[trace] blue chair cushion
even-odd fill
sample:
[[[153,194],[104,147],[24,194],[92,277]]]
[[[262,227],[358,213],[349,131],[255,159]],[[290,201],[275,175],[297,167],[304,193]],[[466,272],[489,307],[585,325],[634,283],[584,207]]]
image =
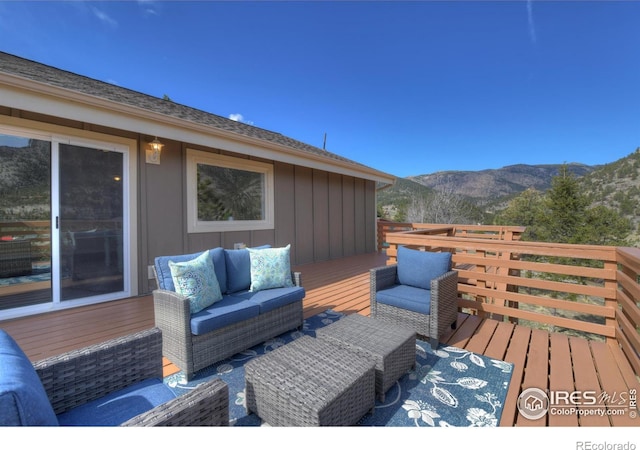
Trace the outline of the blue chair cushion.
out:
[[[249,291],[232,294],[232,296],[248,301],[259,306],[261,315],[280,307],[303,300],[305,296],[305,290],[301,287],[288,287],[286,288],[277,288],[253,292]]]
[[[397,257],[397,276],[399,284],[411,286],[424,289],[431,289],[431,280],[440,276],[451,270],[451,265],[452,257],[450,252],[434,252],[414,250],[402,246],[398,248]]]
[[[225,249],[224,251],[227,274],[227,289],[223,293],[231,294],[236,292],[248,290],[251,285],[251,262],[249,250],[248,248],[233,250]],[[263,249],[270,248],[270,245],[262,245],[264,246],[254,247],[254,249]]]
[[[190,326],[192,334],[197,335],[201,335],[217,329],[255,317],[260,314],[260,305],[247,302],[244,298],[229,295],[225,295],[222,300],[191,316]]]
[[[0,330],[0,426],[58,426],[58,421],[40,379],[31,362],[12,337],[3,330]]]
[[[117,426],[138,415],[148,411],[176,397],[175,393],[159,379],[148,379],[85,404],[72,409],[57,416],[61,426]]]
[[[376,292],[376,300],[377,302],[427,315],[430,315],[431,297],[431,292],[432,291],[407,285],[400,285],[396,284],[388,288],[380,290]]]
[[[176,292],[176,290],[169,265],[169,260],[176,263],[190,261],[200,256],[203,252],[181,255],[156,257],[154,263],[158,279],[157,278],[158,288]],[[224,250],[220,247],[209,250],[209,254],[213,263],[214,269],[218,283],[222,292],[227,291],[227,277],[226,272]]]

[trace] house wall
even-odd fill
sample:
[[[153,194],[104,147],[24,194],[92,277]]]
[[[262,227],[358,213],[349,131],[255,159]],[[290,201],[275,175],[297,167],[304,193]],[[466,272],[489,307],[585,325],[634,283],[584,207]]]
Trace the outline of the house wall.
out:
[[[210,151],[240,158],[248,157],[228,152],[163,140],[164,145],[160,165],[141,164],[141,208],[144,212],[140,218],[143,245],[141,259],[151,265],[156,256],[196,252],[216,247],[233,248],[234,243],[243,243],[249,246],[268,244],[275,246],[292,245],[291,260],[293,265],[299,265],[376,251],[375,234],[375,182],[275,161],[258,160],[274,164],[274,182],[275,196],[274,229],[230,232],[187,233],[185,174],[185,162],[187,149]],[[141,288],[142,292],[154,289],[154,283],[149,279],[147,284]]]
[[[280,246],[292,244],[291,260],[294,266],[376,251],[375,230],[376,204],[375,181],[286,163],[255,158],[255,160],[273,164],[275,197],[274,228],[266,230],[196,233],[187,233],[186,153],[188,148],[218,153],[239,158],[248,158],[247,156],[222,150],[161,139],[165,145],[161,157],[161,165],[145,164],[145,146],[153,137],[105,127],[0,106],[0,115],[104,134],[107,141],[109,136],[125,137],[137,141],[138,175],[138,211],[132,212],[138,216],[138,293],[143,294],[155,289],[155,282],[149,278],[149,267],[157,256],[195,252],[216,247],[233,248],[234,243],[243,243],[249,246],[265,244]]]

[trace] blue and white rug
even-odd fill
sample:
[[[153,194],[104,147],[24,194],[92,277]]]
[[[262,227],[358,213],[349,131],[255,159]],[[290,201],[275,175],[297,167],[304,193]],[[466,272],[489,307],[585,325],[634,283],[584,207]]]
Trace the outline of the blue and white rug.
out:
[[[370,426],[445,427],[449,426],[496,427],[499,423],[513,368],[513,364],[493,359],[454,347],[442,345],[434,351],[428,343],[418,340],[416,344],[416,367],[401,378],[386,394],[385,403],[377,401],[374,413],[365,415],[357,425]],[[244,384],[244,364],[251,359],[268,352],[306,334],[315,337],[315,330],[340,319],[344,315],[329,310],[305,320],[303,330],[286,333],[198,372],[190,382],[186,382],[181,372],[165,378],[165,383],[180,395],[206,380],[215,377],[221,378],[229,385],[230,399],[230,425],[241,426],[257,426],[266,425],[254,414],[247,415],[245,408]]]

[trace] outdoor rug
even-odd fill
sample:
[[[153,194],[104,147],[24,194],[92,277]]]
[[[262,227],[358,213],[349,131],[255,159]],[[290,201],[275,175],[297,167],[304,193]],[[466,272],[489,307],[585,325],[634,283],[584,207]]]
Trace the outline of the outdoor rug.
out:
[[[362,426],[406,426],[419,427],[450,426],[493,427],[498,425],[514,365],[453,347],[440,345],[434,352],[426,341],[416,340],[416,367],[401,378],[386,394],[385,402],[376,401],[375,413],[365,415],[358,424]],[[230,397],[230,426],[267,426],[254,414],[247,415],[245,408],[244,387],[244,364],[249,360],[272,350],[306,334],[315,337],[315,330],[340,319],[343,314],[328,310],[305,320],[303,330],[286,333],[198,372],[191,381],[186,382],[182,372],[166,377],[164,382],[178,394],[183,394],[205,380],[218,376],[228,384]]]

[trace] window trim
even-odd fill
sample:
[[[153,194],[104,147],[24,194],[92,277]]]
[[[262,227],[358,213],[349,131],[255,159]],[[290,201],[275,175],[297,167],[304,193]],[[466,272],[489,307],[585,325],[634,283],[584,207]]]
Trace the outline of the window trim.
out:
[[[256,161],[190,149],[187,149],[186,179],[187,187],[187,225],[188,233],[196,233],[274,229],[274,170],[273,165]],[[202,221],[198,220],[197,201],[197,164],[204,164],[227,168],[256,172],[264,175],[264,220]]]

